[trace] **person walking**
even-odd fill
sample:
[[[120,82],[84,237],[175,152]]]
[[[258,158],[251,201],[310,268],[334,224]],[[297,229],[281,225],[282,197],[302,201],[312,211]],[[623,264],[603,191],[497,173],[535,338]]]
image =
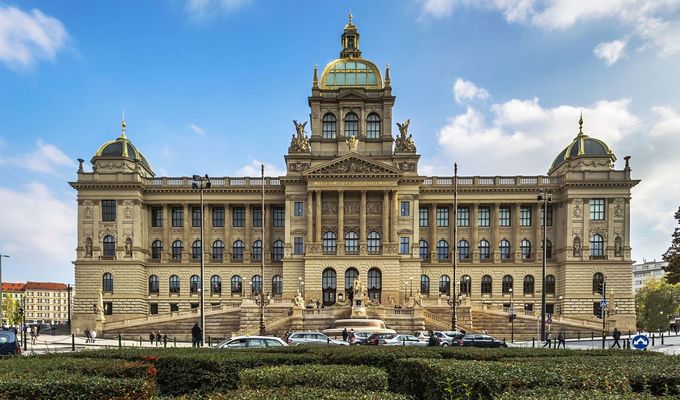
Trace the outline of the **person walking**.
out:
[[[429,332],[429,337],[427,347],[436,347],[441,345],[441,343],[439,339],[434,333],[431,329]]]
[[[91,343],[95,343],[95,341],[97,333],[95,329],[92,329],[91,332]]]
[[[154,345],[155,333],[152,331],[149,335],[150,345],[152,346]]]
[[[198,324],[199,323],[195,323],[191,330],[192,336],[192,347],[200,347],[201,338],[202,334],[202,331]]]
[[[612,334],[614,341],[614,342],[611,347],[612,348],[617,347],[620,349],[621,347],[619,341],[621,336],[621,332],[616,328],[614,328],[614,330]]]
[[[561,330],[558,334],[558,336],[557,341],[558,339],[557,347],[555,348],[559,349],[561,344],[562,348],[566,349],[566,336],[563,330]]]
[[[86,338],[86,343],[89,343],[91,337],[89,328],[86,328],[84,332],[84,334]]]
[[[552,348],[552,336],[551,332],[547,332],[546,334],[545,341],[543,348],[548,347],[548,348]]]
[[[35,326],[32,326],[30,331],[31,341],[31,345],[34,346],[35,344],[37,335]]]
[[[160,331],[159,329],[156,333],[156,347],[160,346],[162,340],[162,336]]]
[[[164,348],[168,346],[167,345],[168,338],[167,334],[163,334],[163,346]]]
[[[342,335],[343,341],[347,341],[348,337],[348,332],[346,328],[344,328],[342,332]]]

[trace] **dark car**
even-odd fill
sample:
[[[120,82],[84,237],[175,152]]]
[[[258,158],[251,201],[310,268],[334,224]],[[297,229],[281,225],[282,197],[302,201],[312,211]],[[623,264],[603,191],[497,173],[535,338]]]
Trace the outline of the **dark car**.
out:
[[[491,336],[482,334],[468,334],[459,340],[459,345],[466,347],[480,347],[489,348],[508,347],[507,344],[502,341],[496,339]]]
[[[371,345],[387,344],[386,339],[391,339],[398,335],[391,333],[377,333],[369,336],[366,344]]]
[[[13,332],[9,331],[0,331],[0,355],[14,355],[21,354],[21,347],[20,342],[17,337]]]

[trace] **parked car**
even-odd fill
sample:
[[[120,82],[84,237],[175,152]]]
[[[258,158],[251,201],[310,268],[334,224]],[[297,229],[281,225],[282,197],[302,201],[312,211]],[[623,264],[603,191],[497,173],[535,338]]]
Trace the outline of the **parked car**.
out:
[[[419,339],[417,340],[424,341],[428,341],[430,336],[428,331],[416,331],[414,334],[415,337]]]
[[[459,346],[459,340],[465,336],[463,333],[455,331],[435,331],[434,333],[439,339],[442,346]]]
[[[486,347],[493,348],[504,347],[508,347],[506,343],[497,339],[493,338],[492,336],[481,334],[468,334],[459,340],[459,345],[466,347]]]
[[[16,355],[21,354],[21,347],[20,342],[15,334],[11,331],[0,331],[0,355]]]
[[[348,340],[350,345],[366,345],[367,343],[368,338],[371,334],[367,332],[355,332],[353,338],[349,339]]]
[[[349,345],[349,343],[344,341],[340,340],[333,339],[322,333],[316,332],[294,332],[289,335],[287,342],[290,345],[317,344],[318,345]]]
[[[277,337],[263,336],[239,336],[227,340],[220,343],[215,347],[219,348],[234,349],[279,347],[288,346],[283,340]]]
[[[370,335],[367,340],[367,344],[372,345],[386,344],[386,340],[391,339],[392,339],[397,336],[397,334],[391,333],[377,333]]]
[[[424,341],[421,341],[416,337],[412,335],[396,335],[392,338],[384,339],[384,345],[409,346],[425,347],[428,343]]]

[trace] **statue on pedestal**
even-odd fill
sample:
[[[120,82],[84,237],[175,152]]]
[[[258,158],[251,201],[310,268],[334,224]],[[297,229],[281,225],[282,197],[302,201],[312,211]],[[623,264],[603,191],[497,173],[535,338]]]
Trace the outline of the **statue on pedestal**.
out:
[[[400,132],[400,136],[395,139],[395,152],[409,152],[416,153],[416,147],[411,134],[408,134],[408,128],[410,124],[410,119],[407,119],[403,124],[397,123]]]
[[[305,307],[305,303],[304,299],[301,294],[299,290],[297,290],[296,294],[293,300],[294,306],[294,307],[302,309],[306,308]]]
[[[289,152],[309,152],[311,149],[308,137],[303,133],[305,133],[304,129],[307,122],[299,123],[295,120],[293,120],[296,130],[296,134],[292,135],[291,142],[289,148]]]

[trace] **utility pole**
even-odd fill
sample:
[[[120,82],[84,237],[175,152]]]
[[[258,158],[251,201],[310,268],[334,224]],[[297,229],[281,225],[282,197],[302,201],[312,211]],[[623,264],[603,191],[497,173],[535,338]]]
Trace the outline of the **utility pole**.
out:
[[[551,202],[552,194],[550,190],[541,189],[538,197],[538,201],[544,203],[542,204],[543,216],[543,233],[542,248],[543,252],[542,257],[542,274],[541,297],[541,310],[540,333],[541,340],[545,342],[546,332],[546,311],[545,313],[546,305],[546,275],[547,261],[546,257],[547,243],[547,230],[548,208],[548,203]]]
[[[458,204],[457,193],[457,176],[457,163],[454,163],[454,206],[453,215],[454,225],[452,250],[453,276],[451,284],[452,286],[451,290],[452,310],[452,330],[457,330],[457,300],[456,296],[457,276],[457,230],[458,226],[457,221],[457,208]]]
[[[261,259],[261,281],[259,290],[260,292],[260,321],[259,332],[261,336],[265,336],[265,298],[264,294],[265,258],[263,253]],[[261,216],[262,220],[261,225],[262,247],[264,251],[265,245],[265,187],[264,164],[261,164]]]
[[[206,331],[205,316],[205,303],[204,299],[205,287],[204,283],[205,267],[205,261],[204,252],[205,248],[204,237],[204,199],[203,192],[205,188],[211,188],[211,183],[207,174],[203,176],[195,175],[193,177],[192,189],[199,189],[200,197],[200,241],[201,245],[200,250],[201,250],[200,259],[200,279],[199,277],[200,285],[200,306],[199,304],[200,314],[201,342],[201,347],[205,342]]]

